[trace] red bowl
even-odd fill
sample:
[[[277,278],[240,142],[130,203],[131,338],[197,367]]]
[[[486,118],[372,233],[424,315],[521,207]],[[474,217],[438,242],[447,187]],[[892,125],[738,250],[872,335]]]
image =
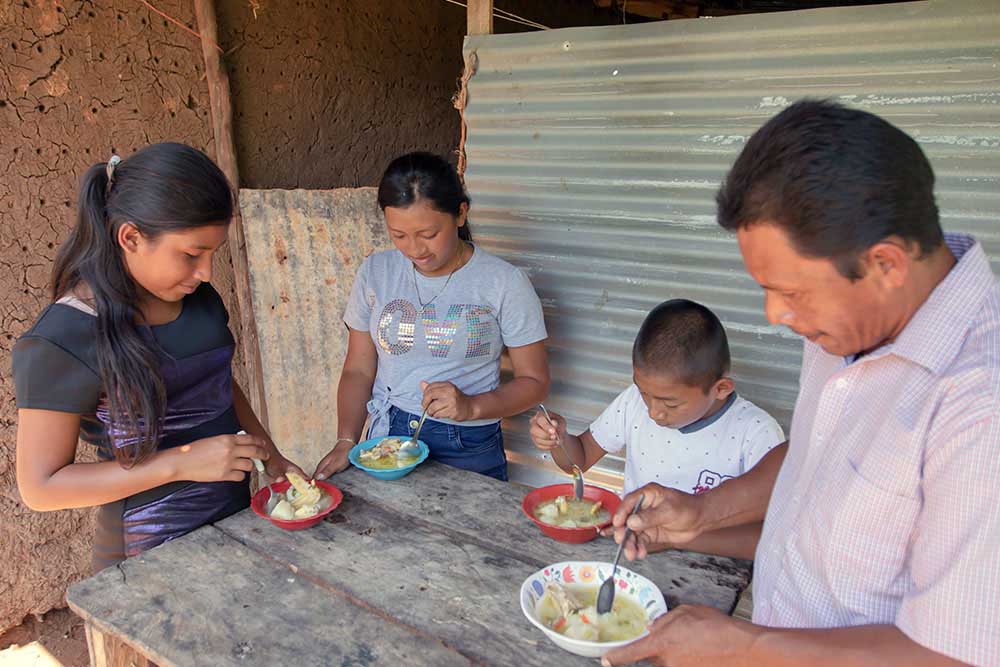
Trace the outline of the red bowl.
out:
[[[543,533],[558,541],[576,544],[587,542],[598,536],[600,530],[612,524],[610,520],[598,526],[572,528],[558,527],[542,522],[533,515],[533,511],[540,503],[555,499],[559,496],[568,496],[572,497],[574,493],[573,484],[568,483],[545,486],[535,489],[527,494],[522,502],[522,508],[526,516],[539,526]],[[613,516],[621,502],[620,497],[611,491],[597,486],[585,485],[583,495],[584,499],[591,501],[601,501],[603,506]]]
[[[343,493],[339,488],[325,481],[317,480],[315,484],[328,494],[332,500],[330,506],[311,517],[302,519],[288,520],[277,519],[267,515],[265,511],[266,504],[270,496],[270,492],[267,486],[262,487],[252,498],[251,507],[255,514],[268,520],[275,525],[287,530],[300,530],[316,525],[343,501]],[[291,485],[288,480],[273,484],[276,492],[281,493],[286,492]]]

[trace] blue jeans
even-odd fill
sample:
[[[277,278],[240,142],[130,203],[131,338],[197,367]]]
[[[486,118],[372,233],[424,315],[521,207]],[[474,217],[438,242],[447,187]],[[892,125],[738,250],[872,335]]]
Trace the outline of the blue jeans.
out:
[[[428,445],[431,459],[462,469],[479,473],[503,481],[508,480],[506,459],[500,423],[478,426],[462,426],[443,423],[428,418],[421,429],[420,440]],[[409,436],[413,434],[420,416],[392,407],[389,413],[390,423],[389,434],[396,436]]]

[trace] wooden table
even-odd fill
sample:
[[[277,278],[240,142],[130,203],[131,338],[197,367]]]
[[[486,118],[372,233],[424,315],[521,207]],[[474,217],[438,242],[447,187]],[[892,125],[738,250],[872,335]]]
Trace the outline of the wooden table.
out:
[[[523,617],[519,603],[519,586],[533,571],[562,560],[611,560],[614,544],[605,538],[582,545],[561,544],[546,537],[520,511],[525,489],[429,461],[400,481],[381,482],[354,468],[330,480],[345,492],[344,503],[316,527],[302,531],[283,531],[247,511],[168,543],[72,586],[68,594],[69,606],[85,620],[93,665],[194,665],[339,666],[400,665],[594,665],[592,661],[561,651]],[[669,605],[698,602],[730,612],[750,576],[750,563],[672,550],[628,566],[658,583]]]

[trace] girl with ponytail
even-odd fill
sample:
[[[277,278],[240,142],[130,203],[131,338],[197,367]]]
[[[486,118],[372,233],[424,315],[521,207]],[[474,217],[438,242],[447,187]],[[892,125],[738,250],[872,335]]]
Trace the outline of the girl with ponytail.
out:
[[[96,570],[250,506],[248,474],[255,458],[264,460],[269,477],[279,479],[296,467],[279,453],[232,376],[231,364],[235,347],[225,307],[210,283],[213,257],[226,238],[233,207],[230,186],[220,169],[202,152],[174,142],[146,147],[124,160],[117,158],[90,168],[82,179],[76,225],[58,252],[52,275],[52,302],[13,347],[13,367],[18,410],[17,481],[24,503],[40,511],[101,505],[94,551]],[[97,445],[99,463],[75,462],[78,439]]]

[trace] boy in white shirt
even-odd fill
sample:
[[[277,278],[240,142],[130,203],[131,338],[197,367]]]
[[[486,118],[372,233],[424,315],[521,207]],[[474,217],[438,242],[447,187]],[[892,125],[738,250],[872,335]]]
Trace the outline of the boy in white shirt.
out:
[[[559,467],[570,473],[574,462],[585,472],[608,453],[626,452],[625,493],[652,482],[692,494],[704,492],[751,469],[769,450],[785,440],[782,429],[770,414],[736,394],[734,382],[729,376],[730,354],[725,330],[716,315],[703,305],[684,299],[673,299],[653,308],[640,328],[633,346],[633,383],[619,395],[591,425],[589,429],[578,436],[568,435],[564,417],[550,411],[551,423],[540,412],[531,419],[531,437],[538,448],[549,451]],[[574,461],[570,462],[558,446],[559,437]],[[744,554],[745,545],[740,546],[733,555]]]

